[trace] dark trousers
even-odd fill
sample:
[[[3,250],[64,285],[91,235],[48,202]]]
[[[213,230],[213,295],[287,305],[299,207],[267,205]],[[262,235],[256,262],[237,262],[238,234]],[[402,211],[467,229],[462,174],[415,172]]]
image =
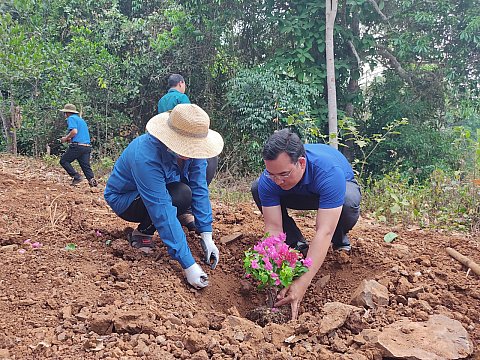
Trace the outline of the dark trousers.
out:
[[[81,177],[71,164],[75,160],[77,160],[87,180],[94,178],[94,174],[91,168],[90,164],[91,146],[84,146],[73,143],[69,145],[67,151],[63,155],[60,160],[60,164],[67,172],[70,176],[77,179]]]
[[[347,233],[351,230],[358,220],[360,213],[360,208],[361,194],[359,184],[355,181],[347,181],[346,186],[346,191],[344,204],[342,210],[336,229],[332,238],[332,243],[334,247],[350,245]],[[298,241],[305,241],[301,232],[292,217],[288,215],[287,209],[302,210],[318,210],[319,196],[312,196],[291,194],[281,197],[282,225],[287,237],[286,241],[289,246],[294,247]],[[261,212],[262,207],[258,191],[258,179],[252,183],[251,190],[254,200]]]
[[[139,223],[138,230],[143,233],[148,235],[152,235],[155,233],[156,229],[140,196],[137,196],[134,200],[127,209],[127,210],[119,216],[126,221]],[[190,188],[186,183],[181,182],[168,183],[166,187],[172,199],[172,205],[177,208],[177,216],[182,215],[190,209],[192,200],[192,193]],[[206,168],[207,185],[209,185],[213,179],[218,165],[218,156],[207,160],[207,170]]]

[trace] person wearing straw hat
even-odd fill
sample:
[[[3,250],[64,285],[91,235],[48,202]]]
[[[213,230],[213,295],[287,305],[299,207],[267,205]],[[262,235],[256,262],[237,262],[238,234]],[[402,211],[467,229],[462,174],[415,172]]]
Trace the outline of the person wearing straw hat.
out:
[[[168,84],[169,90],[158,102],[158,113],[170,111],[178,104],[190,104],[190,100],[185,93],[186,89],[186,84],[183,76],[179,74],[171,74],[168,79]],[[190,208],[185,211],[185,213],[179,214],[178,218],[181,224],[186,227],[190,231],[195,231],[195,220]],[[209,185],[213,179],[218,166],[218,156],[207,159],[207,167],[206,171],[207,185]]]
[[[60,164],[72,178],[72,182],[71,185],[76,186],[83,180],[81,175],[77,172],[71,164],[75,160],[77,160],[88,182],[91,187],[96,187],[97,183],[90,165],[91,148],[90,137],[87,124],[84,119],[80,117],[75,105],[71,104],[66,104],[60,111],[64,113],[65,118],[67,122],[68,131],[67,135],[59,139],[62,143],[69,143],[69,146],[67,150],[60,159]]]
[[[214,269],[219,261],[219,251],[212,238],[212,212],[206,178],[207,158],[216,156],[222,151],[224,144],[222,136],[209,128],[210,122],[208,114],[198,106],[193,104],[179,104],[172,111],[159,114],[150,119],[146,125],[147,133],[138,137],[129,144],[116,162],[112,173],[106,184],[104,196],[108,204],[117,215],[127,221],[140,223],[136,229],[128,235],[129,242],[133,247],[149,253],[153,247],[152,236],[156,230],[160,238],[167,247],[168,252],[172,258],[178,261],[184,270],[188,283],[198,289],[208,285],[208,276],[194,260],[177,215],[183,213],[191,206],[195,220],[196,228],[200,234],[200,242],[204,252],[203,261]]]

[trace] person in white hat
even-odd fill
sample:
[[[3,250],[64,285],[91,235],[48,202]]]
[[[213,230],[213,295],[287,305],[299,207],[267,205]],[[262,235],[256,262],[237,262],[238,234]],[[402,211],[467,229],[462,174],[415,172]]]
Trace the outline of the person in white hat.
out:
[[[139,223],[138,227],[128,236],[129,244],[148,253],[153,247],[152,236],[156,230],[172,258],[178,261],[184,270],[188,283],[198,289],[208,285],[208,276],[194,260],[181,225],[176,216],[182,214],[191,206],[195,220],[195,226],[201,237],[200,241],[204,252],[203,261],[214,269],[219,261],[219,251],[213,240],[212,233],[212,212],[206,178],[206,159],[220,154],[224,145],[222,136],[209,128],[210,122],[208,114],[198,106],[193,104],[179,104],[172,111],[159,114],[149,120],[146,126],[147,132],[131,142],[116,162],[112,173],[106,184],[104,197],[114,212],[124,220]]]
[[[69,143],[69,146],[67,150],[60,159],[60,164],[72,178],[72,182],[71,185],[76,186],[83,180],[81,176],[71,164],[75,160],[77,160],[88,182],[91,187],[96,187],[97,183],[90,165],[90,158],[92,149],[90,141],[90,137],[87,123],[80,117],[75,105],[71,104],[66,104],[60,111],[64,113],[65,118],[67,122],[68,134],[59,140],[63,143]]]

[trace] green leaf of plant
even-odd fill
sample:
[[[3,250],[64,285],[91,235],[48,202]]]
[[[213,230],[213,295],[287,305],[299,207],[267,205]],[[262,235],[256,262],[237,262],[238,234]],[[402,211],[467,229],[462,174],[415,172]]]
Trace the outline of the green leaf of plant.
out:
[[[75,243],[68,243],[67,245],[66,243],[65,250],[69,251],[73,251],[76,250],[77,246]]]
[[[397,234],[393,232],[391,232],[387,233],[384,237],[384,241],[387,243],[391,243],[394,239],[398,237],[398,235]]]

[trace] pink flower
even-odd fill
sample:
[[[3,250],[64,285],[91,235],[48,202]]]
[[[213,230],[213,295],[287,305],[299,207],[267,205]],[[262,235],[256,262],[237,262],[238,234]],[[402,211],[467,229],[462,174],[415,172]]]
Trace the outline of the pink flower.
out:
[[[23,243],[26,244],[30,244],[31,243],[31,239],[26,239],[26,241],[25,239]]]
[[[42,243],[38,242],[35,242],[31,244],[32,248],[38,248],[42,247]]]
[[[244,277],[249,278],[251,277],[251,274],[245,274],[247,275]]]
[[[268,257],[267,257],[263,259],[265,264],[265,269],[269,271],[272,271],[273,269],[273,267]]]
[[[96,235],[97,237],[101,237],[102,235],[102,233],[98,230],[96,230]]]
[[[251,265],[253,269],[257,269],[259,268],[258,261],[256,260],[252,260]]]
[[[18,253],[23,254],[27,251],[24,249],[20,249],[19,248]]]
[[[302,260],[303,265],[307,267],[307,268],[311,267],[312,263],[312,259],[311,258],[307,258]]]

